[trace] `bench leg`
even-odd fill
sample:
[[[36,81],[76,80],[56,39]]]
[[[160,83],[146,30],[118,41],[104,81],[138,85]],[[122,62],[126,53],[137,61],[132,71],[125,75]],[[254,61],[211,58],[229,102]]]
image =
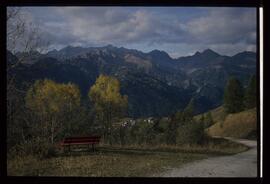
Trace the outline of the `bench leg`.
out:
[[[65,154],[68,152],[70,153],[70,145],[67,146],[66,144],[63,149]],[[67,147],[68,147],[68,148],[67,149]]]
[[[93,152],[95,151],[94,144],[92,144],[92,148]]]

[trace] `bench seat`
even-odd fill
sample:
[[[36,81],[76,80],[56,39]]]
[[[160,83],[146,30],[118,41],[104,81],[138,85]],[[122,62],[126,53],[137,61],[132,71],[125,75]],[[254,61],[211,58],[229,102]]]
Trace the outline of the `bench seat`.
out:
[[[64,140],[60,142],[60,144],[59,145],[65,148],[67,145],[69,148],[69,152],[70,150],[70,146],[73,145],[88,145],[88,146],[92,145],[93,152],[95,150],[94,147],[94,145],[99,143],[100,141],[100,136],[89,136],[87,137],[70,137],[64,138]]]

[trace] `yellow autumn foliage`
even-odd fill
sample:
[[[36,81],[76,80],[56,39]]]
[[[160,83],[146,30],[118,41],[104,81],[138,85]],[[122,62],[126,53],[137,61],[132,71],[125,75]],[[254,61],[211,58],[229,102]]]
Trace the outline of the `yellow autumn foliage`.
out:
[[[108,76],[102,75],[100,75],[96,81],[96,82],[91,88],[89,92],[89,96],[92,101],[94,102],[96,110],[99,111],[103,111],[107,109],[114,112],[120,112],[127,107],[128,99],[126,95],[122,96],[120,92],[120,83],[116,78]]]
[[[77,108],[80,104],[80,92],[77,86],[73,84],[70,83],[66,84],[59,84],[51,80],[46,79],[44,80],[40,80],[36,81],[32,87],[28,90],[26,97],[26,106],[37,113],[48,114],[58,113],[61,111],[65,110],[69,111],[73,109],[73,108]]]

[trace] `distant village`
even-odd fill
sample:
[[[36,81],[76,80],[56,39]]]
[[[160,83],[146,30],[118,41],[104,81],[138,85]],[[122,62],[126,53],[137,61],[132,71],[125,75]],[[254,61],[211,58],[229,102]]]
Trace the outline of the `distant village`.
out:
[[[150,124],[155,124],[153,123],[157,122],[162,119],[163,121],[167,121],[170,119],[167,117],[159,118],[149,117],[147,118],[143,118],[135,119],[129,118],[125,118],[118,122],[113,125],[115,127],[120,127],[118,126],[127,127],[131,127],[137,124],[138,123],[144,122]]]

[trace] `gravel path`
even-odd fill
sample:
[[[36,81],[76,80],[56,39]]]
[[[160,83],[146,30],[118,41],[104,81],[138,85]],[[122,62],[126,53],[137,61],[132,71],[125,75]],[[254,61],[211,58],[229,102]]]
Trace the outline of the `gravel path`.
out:
[[[244,144],[250,147],[248,151],[229,156],[215,157],[193,162],[185,165],[180,168],[176,168],[168,171],[158,176],[159,177],[257,177],[257,141],[238,139],[227,138],[227,139]]]

